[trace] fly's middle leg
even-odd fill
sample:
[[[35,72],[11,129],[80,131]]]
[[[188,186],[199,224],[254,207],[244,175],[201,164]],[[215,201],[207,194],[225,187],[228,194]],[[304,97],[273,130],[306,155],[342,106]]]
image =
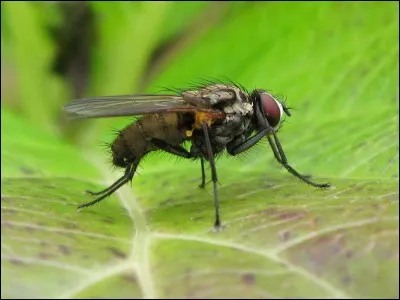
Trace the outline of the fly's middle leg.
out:
[[[205,140],[205,144],[207,152],[208,159],[210,164],[213,184],[214,196],[215,218],[214,229],[219,230],[221,226],[221,224],[219,210],[218,188],[217,185],[218,181],[215,162],[210,139],[209,135],[208,126],[206,123],[203,123],[202,126],[204,134]]]
[[[201,167],[202,177],[202,181],[200,185],[198,186],[203,189],[205,188],[205,175],[204,160],[202,156],[201,158]]]

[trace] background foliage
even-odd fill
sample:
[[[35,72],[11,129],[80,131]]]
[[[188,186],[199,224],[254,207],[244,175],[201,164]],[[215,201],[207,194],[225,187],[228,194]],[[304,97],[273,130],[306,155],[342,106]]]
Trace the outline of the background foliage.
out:
[[[387,2],[66,2],[1,2],[2,95],[1,100],[2,143],[1,147],[2,195],[2,298],[79,297],[324,297],[398,297],[398,233],[398,2]],[[220,234],[212,232],[213,211],[211,185],[204,191],[198,189],[200,166],[159,153],[146,158],[132,184],[95,207],[76,213],[76,205],[89,200],[86,189],[100,189],[121,175],[107,164],[108,153],[98,144],[113,140],[112,128],[120,128],[129,123],[129,118],[80,121],[70,121],[60,108],[72,98],[86,96],[154,92],[162,87],[185,87],[194,79],[227,76],[250,89],[257,87],[284,95],[293,111],[279,135],[292,165],[301,172],[314,175],[315,180],[331,182],[336,188],[329,190],[317,190],[303,184],[278,167],[265,141],[238,159],[223,157],[218,162],[222,218],[225,228]]]

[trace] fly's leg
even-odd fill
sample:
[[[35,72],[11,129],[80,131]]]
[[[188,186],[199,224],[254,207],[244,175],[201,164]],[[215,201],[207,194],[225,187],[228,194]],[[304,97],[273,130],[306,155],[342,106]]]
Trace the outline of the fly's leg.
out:
[[[315,187],[324,188],[330,187],[330,184],[326,183],[321,183],[323,184],[316,183],[310,180],[305,176],[297,172],[294,168],[289,165],[288,161],[283,149],[275,132],[273,132],[274,140],[268,135],[267,138],[275,157],[279,163],[287,169],[291,174],[305,182]]]
[[[218,196],[217,183],[218,182],[215,164],[214,157],[209,136],[208,127],[206,123],[203,123],[202,126],[204,133],[207,152],[211,168],[213,185],[214,189],[214,195],[215,217],[215,229],[219,229],[221,224],[220,221]],[[172,154],[185,158],[191,158],[195,157],[189,152],[181,146],[171,145],[164,141],[159,139],[153,138],[151,141],[154,145],[160,149]],[[204,159],[201,157],[202,175],[202,183],[201,187],[205,185]]]
[[[155,146],[159,148],[159,149],[178,156],[189,159],[189,158],[193,158],[193,155],[188,151],[182,147],[180,146],[172,145],[162,140],[155,138],[154,137],[151,141]],[[204,160],[202,157],[201,160],[202,181],[202,182],[199,187],[204,189],[205,185],[205,175],[204,164]]]
[[[320,183],[315,183],[307,178],[307,177],[299,173],[292,167],[288,164],[287,158],[282,147],[274,129],[269,125],[268,120],[261,115],[261,102],[258,102],[258,109],[256,109],[256,114],[257,118],[262,125],[270,129],[268,133],[270,133],[274,136],[274,142],[269,134],[267,136],[267,138],[272,150],[277,161],[284,167],[293,175],[303,181],[315,187],[322,188],[330,187],[330,184],[326,183],[318,184]],[[290,116],[290,114],[286,108],[284,108],[285,112]]]
[[[204,133],[206,147],[207,151],[208,159],[210,163],[212,179],[213,183],[214,196],[215,216],[215,222],[214,226],[216,230],[220,230],[219,229],[221,225],[219,211],[218,191],[217,186],[218,181],[213,151],[212,150],[207,124],[203,122],[202,126]]]
[[[234,156],[247,150],[252,147],[257,143],[266,135],[270,132],[271,128],[265,128],[259,132],[255,135],[246,139],[245,140],[238,143],[232,142],[227,145],[227,151],[230,155]]]
[[[90,206],[102,200],[113,193],[123,185],[132,180],[134,174],[138,165],[138,161],[127,167],[123,176],[116,181],[110,186],[103,190],[99,192],[86,191],[93,195],[101,195],[100,197],[92,201],[79,206],[78,209]],[[175,155],[186,158],[191,158],[192,156],[187,150],[182,147],[178,146],[171,145],[159,139],[154,138],[150,141],[160,149]]]
[[[116,181],[110,186],[98,192],[94,192],[89,190],[86,190],[86,193],[88,193],[93,196],[103,195],[101,194],[105,193],[111,189],[115,187],[114,186],[118,185],[120,182],[124,180],[124,176],[123,176]],[[125,175],[128,172],[129,168],[128,166],[125,171]]]
[[[128,182],[131,181],[138,165],[138,161],[135,161],[134,163],[128,166],[127,167],[123,176],[115,182],[109,187],[101,192],[103,192],[103,195],[90,202],[83,204],[78,206],[78,209],[82,209],[82,208],[90,206],[97,203],[101,201],[105,198],[109,196],[117,190],[122,186]],[[100,193],[95,193],[97,194],[101,193],[99,192]]]
[[[227,150],[230,155],[236,155],[247,150],[253,146],[258,142],[265,136],[267,136],[270,145],[276,159],[280,164],[284,167],[293,175],[297,177],[303,181],[315,187],[323,188],[331,186],[327,183],[319,184],[320,183],[315,183],[307,178],[307,177],[297,172],[294,168],[290,166],[288,162],[285,154],[274,129],[270,127],[267,127],[252,137],[248,138],[238,145],[232,144],[227,147]],[[274,141],[269,134],[270,132],[274,137]]]
[[[172,145],[162,140],[156,138],[152,138],[151,141],[151,143],[161,150],[162,150],[171,154],[179,156],[187,159],[192,158],[192,157],[191,153],[181,146]]]
[[[203,189],[205,188],[205,171],[204,164],[204,160],[201,156],[201,167],[202,177],[202,181],[200,185],[198,186]]]

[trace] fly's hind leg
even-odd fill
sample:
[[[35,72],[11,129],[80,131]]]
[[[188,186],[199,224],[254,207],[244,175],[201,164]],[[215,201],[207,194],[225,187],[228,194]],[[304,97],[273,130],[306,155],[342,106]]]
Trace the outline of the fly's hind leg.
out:
[[[191,153],[182,147],[180,146],[172,145],[162,140],[155,138],[154,137],[151,141],[153,144],[161,150],[165,151],[171,154],[179,156],[185,158],[189,159],[194,157]],[[205,175],[204,160],[205,159],[201,158],[201,163],[202,181],[200,185],[199,186],[200,188],[204,188],[206,184],[205,181]]]
[[[192,155],[186,149],[181,146],[177,145],[172,145],[162,140],[156,138],[152,138],[151,141],[151,143],[161,150],[180,157],[187,158],[187,159],[192,158]]]
[[[107,188],[101,191],[96,193],[90,192],[92,195],[101,195],[101,196],[92,201],[78,206],[78,209],[82,209],[82,208],[90,206],[97,203],[101,201],[105,198],[109,196],[117,190],[122,186],[128,182],[132,180],[134,174],[137,168],[139,161],[137,160],[132,164],[126,167],[124,175]]]
[[[94,192],[89,190],[86,190],[86,193],[91,194],[89,195],[96,196],[101,195],[105,193],[111,189],[115,187],[114,186],[118,185],[123,179],[124,181],[124,176],[123,176],[116,181],[110,186],[98,192]],[[129,167],[127,167],[125,171],[125,175],[129,169]]]

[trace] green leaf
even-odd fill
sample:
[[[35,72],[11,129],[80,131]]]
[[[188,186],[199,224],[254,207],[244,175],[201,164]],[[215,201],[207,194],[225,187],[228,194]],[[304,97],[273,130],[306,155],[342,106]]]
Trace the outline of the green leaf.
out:
[[[396,293],[398,253],[398,183],[386,180],[335,180],[336,189],[325,191],[313,189],[288,176],[282,177],[255,171],[238,170],[229,177],[226,163],[222,169],[225,184],[220,188],[221,208],[225,229],[218,233],[211,231],[213,211],[210,189],[204,191],[196,188],[197,178],[191,175],[194,168],[182,163],[171,168],[149,168],[145,176],[137,177],[134,185],[141,199],[133,196],[128,187],[124,187],[118,194],[124,210],[116,201],[115,196],[94,207],[78,212],[75,206],[90,199],[82,193],[86,189],[97,189],[101,187],[89,181],[96,176],[88,171],[90,165],[82,160],[79,153],[63,143],[34,130],[2,110],[2,128],[18,126],[20,132],[29,133],[25,139],[2,132],[2,267],[3,297],[187,297],[230,297],[241,295],[248,297],[354,297],[381,296],[394,297]],[[51,159],[56,153],[70,161],[68,167]],[[168,175],[173,168],[175,173]]]
[[[313,175],[313,181],[333,183],[333,189],[315,189],[299,181],[278,165],[265,140],[240,158],[222,157],[217,160],[220,208],[224,229],[220,232],[213,232],[214,213],[212,183],[203,190],[198,188],[201,173],[199,163],[172,159],[168,155],[156,154],[144,159],[131,186],[127,185],[101,203],[77,212],[76,206],[93,199],[82,192],[88,189],[97,191],[112,183],[122,174],[105,164],[109,154],[92,148],[79,149],[21,119],[2,108],[2,298],[36,298],[43,297],[92,298],[96,297],[119,298],[218,298],[327,297],[338,298],[394,298],[399,296],[398,143],[398,3],[312,3],[276,2],[247,5],[234,9],[211,30],[179,51],[147,90],[152,91],[158,85],[184,86],[190,79],[226,75],[251,89],[255,86],[286,95],[288,106],[295,108],[278,134],[290,164],[299,172]],[[105,76],[116,79],[122,66],[116,67]]]

